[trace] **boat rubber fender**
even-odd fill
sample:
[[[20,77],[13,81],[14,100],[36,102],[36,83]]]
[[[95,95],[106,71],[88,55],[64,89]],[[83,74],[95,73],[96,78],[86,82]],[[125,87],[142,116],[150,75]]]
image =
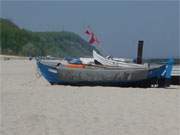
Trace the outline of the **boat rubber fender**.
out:
[[[85,65],[83,64],[68,64],[63,66],[66,66],[64,67],[71,68],[85,68]]]

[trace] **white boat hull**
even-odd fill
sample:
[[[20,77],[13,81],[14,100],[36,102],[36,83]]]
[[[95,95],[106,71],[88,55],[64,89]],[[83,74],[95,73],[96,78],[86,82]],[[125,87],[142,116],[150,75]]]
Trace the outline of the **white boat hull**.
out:
[[[121,61],[118,61],[111,59],[106,58],[100,55],[95,51],[93,49],[93,54],[94,60],[98,61],[100,63],[103,65],[110,66],[115,66],[125,68],[148,68],[148,65],[144,64],[141,64],[129,63]]]

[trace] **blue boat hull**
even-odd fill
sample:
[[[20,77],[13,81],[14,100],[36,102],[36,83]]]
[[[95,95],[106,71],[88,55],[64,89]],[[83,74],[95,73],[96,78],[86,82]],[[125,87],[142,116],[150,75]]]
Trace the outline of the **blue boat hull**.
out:
[[[62,78],[61,73],[63,73],[64,72],[59,73],[58,68],[57,68],[53,66],[47,65],[43,63],[40,62],[42,61],[37,61],[37,65],[42,75],[48,82],[52,84],[71,85],[83,86],[85,85],[94,86],[98,85],[105,86],[123,86],[128,87],[126,86],[139,87],[149,87],[155,84],[156,84],[161,87],[167,86],[169,85],[169,81],[171,78],[171,74],[173,62],[171,59],[168,63],[161,66],[157,68],[150,69],[148,70],[146,75],[143,79],[133,80],[98,80],[94,81],[83,79],[82,80],[78,79],[78,75],[76,80],[72,80],[70,77],[68,80],[68,76],[67,74],[67,79]]]

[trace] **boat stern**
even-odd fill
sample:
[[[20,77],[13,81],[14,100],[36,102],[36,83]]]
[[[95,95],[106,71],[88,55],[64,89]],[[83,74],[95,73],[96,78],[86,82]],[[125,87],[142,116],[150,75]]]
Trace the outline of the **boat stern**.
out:
[[[155,84],[156,82],[159,86],[160,87],[166,87],[170,85],[171,81],[172,68],[173,68],[174,61],[173,59],[169,59],[166,64],[162,65],[161,67],[150,70],[149,70],[148,74],[148,78],[154,80],[156,80]]]

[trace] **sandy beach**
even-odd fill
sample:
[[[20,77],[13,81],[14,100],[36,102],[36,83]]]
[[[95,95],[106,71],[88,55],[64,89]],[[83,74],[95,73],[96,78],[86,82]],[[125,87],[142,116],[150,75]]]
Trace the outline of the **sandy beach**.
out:
[[[1,127],[0,131],[2,135],[180,135],[180,86],[176,86],[174,85],[168,88],[132,88],[110,87],[79,87],[56,85],[51,85],[43,78],[38,76],[36,69],[35,61],[21,60],[14,59],[6,60],[1,59],[1,69],[0,73],[1,89]]]

